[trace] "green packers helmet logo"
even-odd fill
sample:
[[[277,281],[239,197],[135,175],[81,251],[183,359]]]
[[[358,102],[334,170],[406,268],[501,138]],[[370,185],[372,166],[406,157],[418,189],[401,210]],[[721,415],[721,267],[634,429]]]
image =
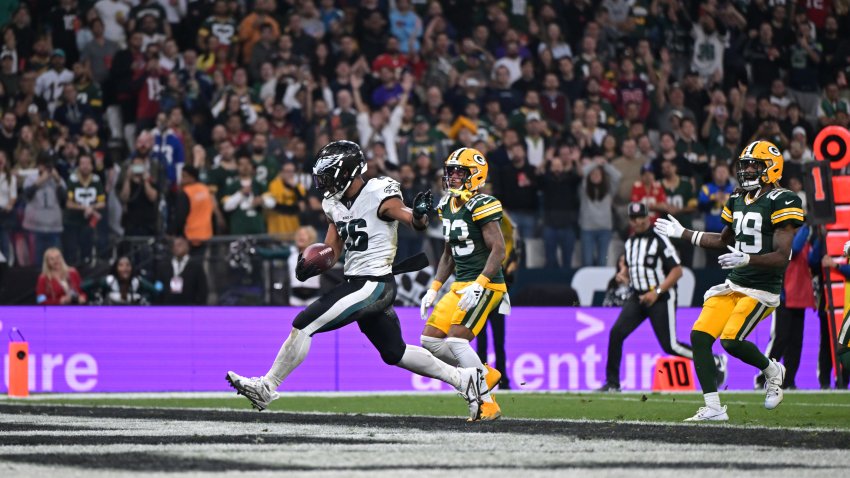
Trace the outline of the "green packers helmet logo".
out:
[[[486,161],[484,157],[483,156],[478,154],[473,154],[472,158],[476,163],[483,166],[486,165]]]

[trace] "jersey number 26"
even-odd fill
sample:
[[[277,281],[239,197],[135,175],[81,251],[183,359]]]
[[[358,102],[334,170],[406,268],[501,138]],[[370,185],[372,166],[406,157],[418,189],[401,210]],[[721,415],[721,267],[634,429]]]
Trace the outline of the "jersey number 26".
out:
[[[368,234],[365,230],[367,226],[366,221],[362,219],[355,219],[349,222],[337,221],[335,225],[339,234],[345,245],[345,250],[362,252],[367,250],[368,246]]]

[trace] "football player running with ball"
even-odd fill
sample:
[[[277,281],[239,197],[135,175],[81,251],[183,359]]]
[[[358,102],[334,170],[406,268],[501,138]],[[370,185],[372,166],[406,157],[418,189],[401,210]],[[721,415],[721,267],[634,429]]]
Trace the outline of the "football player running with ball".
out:
[[[500,382],[501,373],[484,364],[469,343],[484,327],[489,313],[504,300],[507,308],[507,291],[501,265],[505,255],[505,243],[499,223],[502,217],[501,203],[495,198],[479,192],[487,179],[488,167],[485,157],[478,150],[470,148],[459,148],[445,160],[443,181],[448,193],[439,203],[437,210],[442,221],[445,244],[432,285],[421,301],[421,315],[423,320],[427,319],[421,338],[422,345],[440,359],[451,365],[478,368],[486,377],[486,385],[480,410],[480,420],[494,420],[501,416],[501,410],[489,390]],[[440,289],[453,271],[457,276],[449,292],[440,299],[429,318],[426,311],[434,302]]]
[[[396,251],[398,223],[403,223],[420,231],[426,229],[432,204],[431,191],[417,194],[412,210],[402,202],[399,183],[390,178],[380,177],[364,181],[360,174],[366,170],[365,158],[359,146],[351,141],[335,141],[325,146],[317,155],[314,171],[314,183],[324,196],[322,206],[330,225],[324,242],[333,249],[334,261],[343,253],[345,281],[301,311],[294,320],[290,335],[283,344],[269,371],[263,377],[247,378],[229,371],[226,378],[237,391],[248,398],[257,409],[262,410],[278,397],[277,390],[281,383],[305,358],[309,350],[313,335],[334,330],[355,322],[379,352],[384,362],[452,385],[467,400],[471,419],[479,415],[482,387],[486,387],[483,374],[478,368],[459,368],[450,366],[434,357],[427,349],[404,344],[398,318],[392,306],[396,295],[396,283],[392,274],[393,263]],[[302,281],[321,272],[300,258],[296,270],[296,276]]]
[[[783,170],[783,155],[773,143],[761,140],[748,144],[737,160],[737,177],[741,188],[730,196],[720,216],[725,225],[721,234],[686,230],[672,216],[656,221],[655,232],[673,238],[682,238],[697,246],[716,249],[729,249],[729,253],[721,255],[718,260],[722,268],[730,270],[727,281],[706,291],[703,309],[691,332],[695,368],[706,402],[689,421],[728,420],[727,407],[721,406],[716,385],[712,345],[719,338],[724,349],[731,355],[761,370],[766,378],[765,409],[775,409],[783,399],[784,366],[762,354],[754,343],[745,340],[749,333],[779,305],[784,273],[791,254],[791,244],[797,228],[803,224],[805,217],[800,198],[794,193],[778,186]]]

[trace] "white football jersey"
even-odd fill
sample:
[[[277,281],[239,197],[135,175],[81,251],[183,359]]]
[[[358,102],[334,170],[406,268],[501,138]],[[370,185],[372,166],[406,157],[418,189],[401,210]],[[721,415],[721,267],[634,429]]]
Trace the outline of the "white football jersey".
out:
[[[388,221],[378,217],[379,206],[386,200],[392,197],[402,198],[399,182],[387,177],[369,179],[349,207],[344,204],[345,200],[323,199],[322,206],[325,214],[334,224],[344,244],[344,272],[346,276],[380,276],[391,274],[392,266],[397,251],[397,221],[393,220]]]

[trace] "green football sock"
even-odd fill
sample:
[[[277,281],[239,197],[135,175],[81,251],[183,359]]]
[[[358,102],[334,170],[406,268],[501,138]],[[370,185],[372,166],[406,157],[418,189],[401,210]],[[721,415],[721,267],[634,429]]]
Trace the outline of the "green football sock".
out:
[[[751,342],[745,340],[721,339],[721,343],[724,349],[731,355],[746,363],[758,368],[760,370],[766,369],[770,364],[770,360],[760,351],[756,345]]]
[[[716,366],[712,352],[712,346],[715,340],[710,334],[700,331],[692,330],[690,335],[693,352],[693,360],[695,367],[697,376],[701,386],[703,393],[712,393],[717,392],[716,375]]]

